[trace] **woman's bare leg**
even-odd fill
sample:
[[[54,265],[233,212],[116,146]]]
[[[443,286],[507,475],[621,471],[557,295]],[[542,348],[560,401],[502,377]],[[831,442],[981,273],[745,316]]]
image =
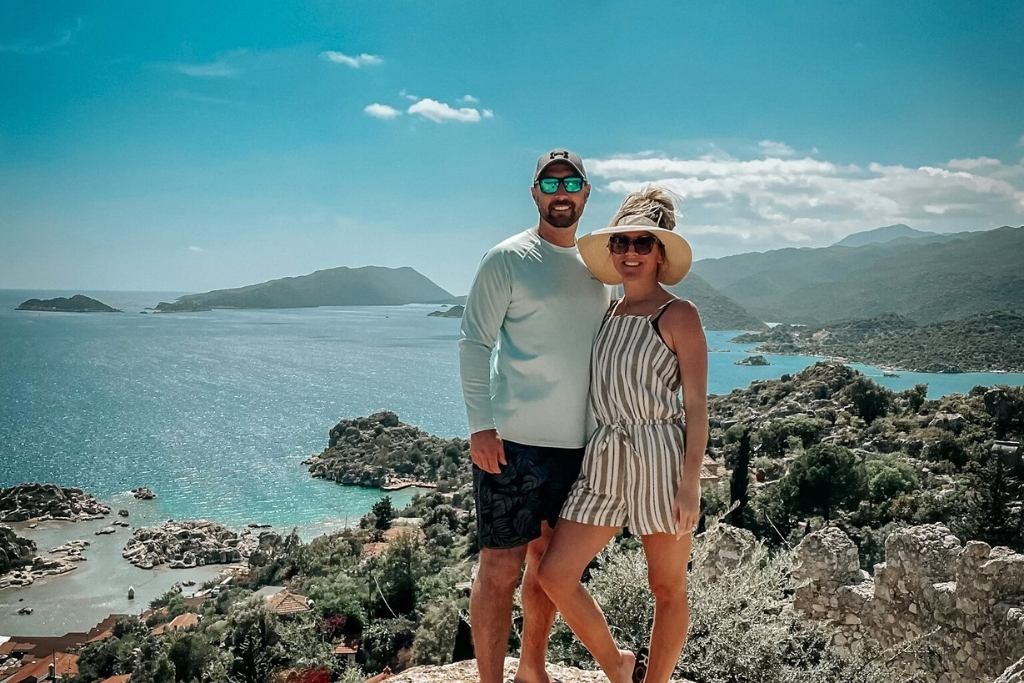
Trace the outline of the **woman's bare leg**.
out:
[[[565,621],[599,664],[612,683],[629,683],[635,660],[633,653],[619,650],[612,636],[602,611],[581,583],[582,574],[587,565],[618,531],[618,527],[588,525],[562,519],[557,522],[552,540],[541,562],[538,576],[541,585],[548,594]]]
[[[641,536],[648,565],[648,578],[650,587],[655,599],[655,617],[651,636],[649,663],[645,683],[664,683],[669,681],[686,641],[689,621],[687,586],[687,566],[690,558],[692,534],[688,534],[678,541],[673,534],[654,534]]]

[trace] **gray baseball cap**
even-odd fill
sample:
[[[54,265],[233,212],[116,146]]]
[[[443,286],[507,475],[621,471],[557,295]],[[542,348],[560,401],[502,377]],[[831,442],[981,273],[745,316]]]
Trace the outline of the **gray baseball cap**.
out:
[[[556,163],[566,163],[573,167],[582,177],[585,182],[588,182],[587,175],[582,160],[578,154],[566,149],[554,149],[541,155],[537,161],[533,182],[536,183],[543,171],[549,166]]]

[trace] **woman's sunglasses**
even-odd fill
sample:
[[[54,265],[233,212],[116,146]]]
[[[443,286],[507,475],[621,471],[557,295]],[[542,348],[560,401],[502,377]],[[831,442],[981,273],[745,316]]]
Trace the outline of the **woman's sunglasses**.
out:
[[[651,235],[643,235],[632,238],[625,235],[618,234],[614,234],[609,237],[608,243],[608,247],[611,253],[619,255],[626,254],[629,250],[631,244],[638,255],[650,254],[655,244],[660,244],[659,240]]]
[[[567,193],[574,193],[578,192],[583,188],[584,182],[581,177],[576,177],[556,178],[546,177],[538,180],[537,184],[543,194],[552,194],[556,193],[560,183]]]

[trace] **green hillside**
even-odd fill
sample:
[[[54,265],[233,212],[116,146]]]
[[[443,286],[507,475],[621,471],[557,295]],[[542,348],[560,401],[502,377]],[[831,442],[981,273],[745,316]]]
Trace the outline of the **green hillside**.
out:
[[[723,295],[708,284],[708,282],[695,273],[690,272],[682,282],[668,289],[678,297],[690,300],[697,306],[704,326],[712,330],[760,330],[765,327],[764,323],[730,298]]]
[[[410,303],[449,303],[454,299],[452,295],[412,268],[391,268],[368,266],[357,268],[341,267],[319,271],[303,276],[283,278],[238,288],[217,290],[180,297],[175,304],[159,304],[157,310],[171,309],[185,305],[220,308],[284,308],[341,305],[398,305]]]
[[[1003,227],[998,229],[932,237],[902,238],[886,243],[855,247],[833,246],[822,248],[786,249],[703,260],[694,263],[694,271],[720,292],[763,320],[811,324],[897,313],[922,324],[963,318],[983,311],[1024,309],[1024,275],[1019,263],[1024,252],[1024,228]]]

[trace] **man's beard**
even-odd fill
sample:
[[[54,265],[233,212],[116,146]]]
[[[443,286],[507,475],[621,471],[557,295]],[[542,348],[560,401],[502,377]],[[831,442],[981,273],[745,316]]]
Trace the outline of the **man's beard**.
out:
[[[549,210],[545,218],[547,223],[556,228],[568,228],[573,226],[579,221],[579,213],[574,205],[569,211],[563,211],[557,212]]]

